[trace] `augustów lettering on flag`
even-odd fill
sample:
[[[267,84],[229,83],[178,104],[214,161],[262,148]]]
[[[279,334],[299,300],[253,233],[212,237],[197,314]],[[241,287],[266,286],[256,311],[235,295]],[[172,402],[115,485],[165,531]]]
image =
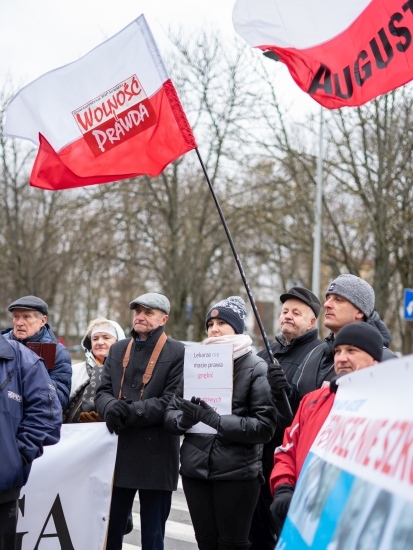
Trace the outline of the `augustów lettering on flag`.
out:
[[[114,181],[141,175],[157,176],[170,163],[197,146],[191,129],[173,84],[170,79],[145,18],[143,14],[124,29],[76,61],[43,75],[18,92],[8,106],[5,127],[5,135],[26,139],[40,145],[30,179],[31,185],[45,189],[58,190]]]
[[[233,20],[236,31],[251,45],[264,51],[271,50],[286,64],[295,82],[321,105],[331,109],[346,106],[359,106],[376,97],[409,82],[413,77],[413,0],[350,0],[346,3],[339,0],[314,0],[310,2],[303,0],[237,0],[233,12]]]

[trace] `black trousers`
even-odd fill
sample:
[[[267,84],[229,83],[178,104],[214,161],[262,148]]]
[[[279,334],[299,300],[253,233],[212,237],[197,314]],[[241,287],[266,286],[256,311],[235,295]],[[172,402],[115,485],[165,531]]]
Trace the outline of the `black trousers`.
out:
[[[141,527],[141,544],[142,550],[164,550],[164,546],[165,524],[169,515],[171,507],[172,491],[134,489],[122,488],[113,486],[108,533],[108,537],[106,550],[121,550],[129,514],[137,491],[139,492]]]
[[[258,478],[242,481],[215,481],[182,477],[182,483],[199,548],[206,550],[215,550],[219,541],[232,547],[236,542],[240,545],[248,543],[248,538],[252,517],[258,498],[260,490],[260,483]]]
[[[13,501],[0,504],[0,550],[14,550],[16,545],[16,537],[18,513],[18,505],[17,500]]]

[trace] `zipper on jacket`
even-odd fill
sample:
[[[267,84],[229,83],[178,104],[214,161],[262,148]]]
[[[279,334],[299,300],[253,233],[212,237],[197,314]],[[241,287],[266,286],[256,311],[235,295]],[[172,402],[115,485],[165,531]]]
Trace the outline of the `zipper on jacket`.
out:
[[[14,374],[14,368],[9,371],[8,372],[6,378],[0,387],[0,391],[3,391],[7,385],[12,379]]]
[[[51,419],[53,418],[52,405],[53,402],[52,397],[50,393],[48,393],[49,405],[49,418]]]

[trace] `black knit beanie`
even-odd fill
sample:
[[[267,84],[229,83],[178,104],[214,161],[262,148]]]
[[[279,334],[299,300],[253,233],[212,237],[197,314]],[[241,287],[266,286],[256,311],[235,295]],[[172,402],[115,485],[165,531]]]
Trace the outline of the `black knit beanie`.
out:
[[[244,300],[238,296],[232,296],[217,303],[211,308],[207,314],[205,324],[208,331],[208,323],[211,318],[218,318],[229,324],[234,330],[236,334],[243,334],[245,326],[246,309]]]
[[[382,360],[383,352],[383,340],[378,330],[364,322],[355,322],[344,326],[337,334],[334,340],[334,348],[340,345],[352,345],[364,351],[379,362]]]

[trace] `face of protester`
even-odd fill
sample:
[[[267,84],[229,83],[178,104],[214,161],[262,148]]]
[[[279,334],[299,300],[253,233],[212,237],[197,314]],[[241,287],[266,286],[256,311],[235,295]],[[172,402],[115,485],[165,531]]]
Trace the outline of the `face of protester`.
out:
[[[36,334],[43,327],[47,320],[47,316],[41,315],[37,311],[24,309],[15,309],[12,311],[13,329],[14,336],[18,339],[22,340],[30,337]]]
[[[325,312],[325,320],[324,325],[335,334],[343,327],[348,324],[359,321],[363,321],[364,316],[363,312],[358,309],[346,299],[341,296],[334,294],[329,294],[324,304]]]
[[[236,334],[232,326],[226,322],[218,318],[214,318],[209,321],[207,325],[207,333],[208,337],[215,337],[228,335],[232,335]]]
[[[360,370],[378,363],[375,359],[366,352],[355,346],[347,344],[344,344],[334,347],[334,368],[336,375],[352,372],[356,370]]]
[[[283,305],[279,321],[282,334],[284,335],[288,343],[293,339],[303,334],[314,327],[316,320],[314,313],[309,306],[302,301],[297,299],[287,299]]]
[[[103,363],[104,359],[108,354],[111,345],[117,341],[117,339],[111,335],[107,333],[103,332],[98,332],[93,335],[91,339],[92,352],[95,358],[101,363]]]
[[[138,304],[134,311],[133,323],[133,327],[140,340],[146,340],[150,332],[161,326],[165,325],[169,317],[166,313],[161,310],[153,308],[147,308]]]

